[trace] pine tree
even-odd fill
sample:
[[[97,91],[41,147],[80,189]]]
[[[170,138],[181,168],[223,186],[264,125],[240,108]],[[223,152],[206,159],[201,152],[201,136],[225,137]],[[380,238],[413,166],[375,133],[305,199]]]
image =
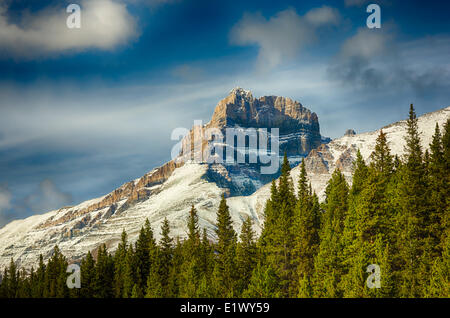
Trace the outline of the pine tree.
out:
[[[165,218],[162,225],[161,230],[160,251],[160,260],[159,273],[161,285],[163,292],[163,297],[171,297],[171,291],[169,288],[169,281],[172,264],[173,258],[173,240],[170,236],[170,226],[167,218]]]
[[[146,280],[149,273],[150,265],[150,261],[149,250],[150,246],[155,244],[153,236],[153,232],[150,225],[150,224],[147,218],[144,225],[141,229],[140,233],[135,245],[136,265],[139,270],[139,274],[137,278],[138,284],[138,290],[143,290],[146,284]]]
[[[201,277],[201,262],[202,264],[201,255],[201,244],[198,226],[198,219],[197,212],[194,206],[192,205],[187,222],[188,228],[188,234],[187,239],[184,243],[182,274],[181,275],[181,297],[195,297],[197,294],[197,287],[200,283]]]
[[[97,261],[95,265],[95,291],[96,297],[103,298],[110,298],[114,296],[113,290],[114,282],[114,263],[113,259],[107,251],[105,243],[99,247],[97,255]]]
[[[199,285],[197,289],[197,297],[203,298],[214,297],[214,290],[211,283],[211,278],[214,268],[214,257],[215,259],[214,251],[208,239],[207,233],[206,229],[203,229],[203,232],[200,249],[200,255],[201,253],[200,261],[201,279]]]
[[[124,268],[123,279],[123,284],[122,297],[125,298],[130,298],[132,294],[132,290],[137,281],[135,277],[136,277],[136,272],[135,255],[134,250],[132,245],[129,245],[129,246],[126,252]]]
[[[383,174],[388,174],[392,173],[393,167],[393,157],[390,153],[390,151],[385,133],[381,130],[379,135],[377,138],[375,148],[371,155],[372,165],[375,170]]]
[[[427,195],[427,184],[425,167],[423,163],[423,155],[421,146],[417,118],[412,104],[410,108],[409,118],[407,122],[407,131],[405,151],[406,161],[402,174],[402,178],[399,190],[399,195],[401,212],[398,217],[398,223],[400,228],[397,237],[397,248],[399,252],[399,264],[397,264],[401,269],[399,280],[399,292],[401,297],[420,297],[423,292],[422,284],[424,279],[428,278],[428,273],[416,270],[424,268],[423,262],[429,263],[432,261],[424,259],[424,250],[430,248],[429,233],[429,206]]]
[[[257,253],[256,244],[254,238],[254,233],[252,227],[252,221],[250,217],[251,216],[247,216],[242,225],[240,237],[240,241],[237,245],[237,269],[239,274],[238,277],[239,277],[237,285],[237,294],[241,295],[248,285],[257,261]]]
[[[443,247],[441,244],[441,239],[444,233],[444,220],[447,204],[447,199],[449,195],[448,186],[448,178],[446,178],[446,172],[443,141],[441,135],[439,125],[436,123],[435,133],[430,146],[431,155],[428,169],[429,171],[430,197],[431,211],[429,232],[431,236],[431,243],[433,250],[432,257],[438,257],[442,254]]]
[[[90,251],[88,251],[87,255],[82,260],[80,265],[81,293],[82,298],[93,298],[95,294],[96,290],[95,281],[96,277],[95,268],[95,262]]]
[[[48,261],[46,270],[45,275],[44,290],[43,297],[48,298],[59,298],[68,297],[69,292],[66,283],[68,275],[66,271],[68,264],[65,258],[60,251],[58,246],[55,246],[52,257]]]
[[[316,256],[319,243],[320,217],[320,211],[318,203],[310,191],[307,181],[307,175],[304,161],[302,161],[298,189],[298,199],[295,211],[295,216],[293,222],[293,236],[294,240],[293,255],[293,265],[295,269],[293,277],[294,281],[291,286],[291,295],[294,297],[299,294],[299,283],[306,284],[305,277],[309,277],[313,274],[314,266],[314,257]]]
[[[296,202],[296,198],[294,193],[292,180],[290,174],[291,169],[286,153],[284,156],[278,188],[273,181],[271,196],[271,200],[267,202],[265,212],[265,221],[264,228],[261,235],[260,244],[264,264],[270,264],[277,274],[281,281],[282,294],[288,297],[295,274],[295,269],[292,263],[292,253],[294,241],[292,227]]]
[[[346,219],[343,240],[344,255],[343,260],[345,274],[342,279],[340,287],[345,297],[378,297],[382,295],[391,296],[390,288],[383,288],[384,294],[368,289],[365,282],[367,265],[376,264],[386,269],[390,268],[390,260],[384,258],[383,250],[391,241],[390,235],[394,217],[390,203],[386,195],[388,186],[393,170],[393,158],[387,145],[386,135],[381,131],[377,139],[375,149],[371,156],[372,161],[369,168],[364,165],[361,158],[357,158],[356,170],[360,173],[353,178],[358,183],[353,186],[350,195],[350,209]],[[354,178],[360,178],[364,176],[364,180]]]
[[[270,265],[261,265],[259,262],[253,272],[249,285],[246,291],[244,292],[243,297],[256,298],[277,298],[282,297],[279,284],[279,277],[277,277],[276,272]]]
[[[35,283],[33,287],[32,297],[35,298],[42,298],[44,294],[45,282],[46,270],[46,266],[44,263],[42,254],[40,254],[39,259],[39,264],[38,268],[36,272],[36,278]]]
[[[179,237],[177,237],[175,245],[173,249],[173,255],[170,270],[168,282],[169,282],[167,297],[175,298],[173,297],[179,297],[180,293],[180,285],[182,281],[182,273],[184,269],[183,266],[183,245]]]
[[[237,237],[232,224],[232,220],[229,211],[229,207],[227,206],[225,197],[223,194],[222,197],[217,214],[217,227],[216,231],[217,237],[216,254],[216,263],[215,270],[217,278],[218,290],[216,291],[220,297],[230,297],[234,295],[235,282],[236,278],[236,266],[235,262]]]
[[[7,273],[5,281],[6,291],[7,298],[15,298],[17,297],[19,281],[19,277],[17,267],[13,259],[11,258],[9,267]]]
[[[143,293],[141,288],[140,288],[138,284],[135,284],[133,287],[132,291],[131,298],[143,298]]]
[[[342,297],[342,292],[339,287],[340,280],[344,272],[342,262],[342,245],[341,238],[344,228],[344,220],[346,219],[348,207],[348,186],[344,176],[337,168],[328,183],[326,190],[326,197],[324,205],[325,212],[323,218],[323,226],[321,230],[319,250],[314,262],[313,291],[315,297]]]
[[[123,229],[121,236],[121,241],[119,244],[114,256],[114,294],[116,298],[120,298],[123,296],[124,286],[125,267],[126,261],[125,263],[127,252],[127,245],[128,247],[127,238],[127,233]]]
[[[151,265],[148,278],[147,276],[147,284],[145,298],[158,298],[163,297],[163,288],[161,283],[160,268],[160,263],[161,261],[160,256],[161,252],[158,246],[150,253]]]

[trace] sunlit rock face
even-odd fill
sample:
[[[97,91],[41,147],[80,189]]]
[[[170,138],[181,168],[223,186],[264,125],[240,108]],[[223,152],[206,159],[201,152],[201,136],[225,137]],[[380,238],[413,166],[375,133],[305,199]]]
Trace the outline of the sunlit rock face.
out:
[[[291,156],[305,156],[313,149],[317,147],[321,144],[320,126],[317,115],[304,107],[300,103],[289,98],[276,96],[266,96],[258,98],[254,98],[252,93],[241,88],[235,88],[230,92],[228,96],[219,102],[216,107],[211,120],[206,126],[219,128],[232,127],[270,128],[278,128],[280,135],[280,153],[286,152]]]

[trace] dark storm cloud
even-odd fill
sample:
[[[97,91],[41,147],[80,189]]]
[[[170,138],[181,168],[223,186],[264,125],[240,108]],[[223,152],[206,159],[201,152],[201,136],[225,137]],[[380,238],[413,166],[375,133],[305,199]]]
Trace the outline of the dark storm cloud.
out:
[[[328,69],[330,77],[345,86],[350,86],[373,90],[384,91],[394,89],[398,91],[409,90],[416,96],[434,95],[450,90],[450,68],[446,57],[450,56],[450,36],[436,36],[404,43],[396,41],[395,33],[389,26],[386,30],[371,30],[363,28],[359,29],[356,34],[344,42],[337,57],[332,62]]]

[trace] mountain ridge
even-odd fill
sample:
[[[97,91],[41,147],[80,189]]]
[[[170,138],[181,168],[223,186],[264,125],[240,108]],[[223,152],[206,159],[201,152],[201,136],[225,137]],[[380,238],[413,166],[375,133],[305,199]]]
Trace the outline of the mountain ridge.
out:
[[[226,194],[235,227],[238,231],[245,216],[250,216],[254,221],[254,230],[259,233],[263,220],[263,208],[269,193],[270,184],[261,180],[249,166],[238,167],[215,164],[197,163],[190,161],[182,162],[173,159],[160,167],[153,169],[142,177],[123,185],[105,196],[83,202],[75,206],[63,208],[9,223],[0,230],[0,268],[9,263],[11,256],[23,266],[30,266],[37,262],[39,254],[43,254],[45,259],[50,256],[54,245],[58,244],[62,252],[72,260],[77,261],[89,250],[95,251],[99,245],[105,243],[111,250],[115,249],[123,229],[127,231],[132,242],[135,238],[147,217],[150,221],[158,239],[159,228],[164,217],[168,218],[172,227],[171,235],[185,237],[185,221],[192,203],[198,211],[200,226],[206,228],[210,239],[214,239],[215,215],[222,194]],[[348,181],[351,181],[351,166],[358,148],[362,149],[363,157],[367,160],[379,130],[367,133],[347,135],[317,147],[308,152],[305,161],[313,189],[323,198],[325,184],[334,169],[338,167],[342,170]],[[435,122],[443,123],[450,115],[450,107],[442,109],[419,117],[419,129],[425,134],[421,144],[427,147],[434,130]],[[404,120],[381,128],[386,132],[394,154],[401,154],[404,131]],[[231,196],[230,184],[238,184],[247,182],[254,184],[255,190],[247,195],[239,195],[239,190]],[[254,97],[247,91],[234,92],[244,95],[249,100]],[[299,170],[296,166],[291,173],[295,183]],[[294,155],[293,162],[298,163],[298,158]],[[303,158],[299,149],[297,153],[299,158]]]

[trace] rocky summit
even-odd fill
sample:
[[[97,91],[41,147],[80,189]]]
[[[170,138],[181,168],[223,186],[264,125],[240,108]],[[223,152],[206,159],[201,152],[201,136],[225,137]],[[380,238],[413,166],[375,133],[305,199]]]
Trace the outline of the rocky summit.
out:
[[[305,156],[313,149],[317,147],[321,144],[321,139],[319,122],[318,117],[315,113],[306,108],[300,103],[289,98],[276,96],[266,96],[258,98],[254,98],[251,92],[240,88],[236,88],[231,91],[229,95],[218,103],[211,120],[206,127],[219,127],[217,128],[231,127],[274,128],[279,128],[280,135],[284,141],[281,146],[281,153],[285,151],[291,156]]]

